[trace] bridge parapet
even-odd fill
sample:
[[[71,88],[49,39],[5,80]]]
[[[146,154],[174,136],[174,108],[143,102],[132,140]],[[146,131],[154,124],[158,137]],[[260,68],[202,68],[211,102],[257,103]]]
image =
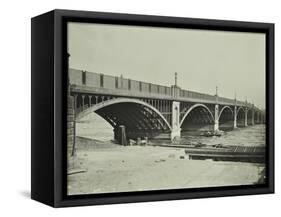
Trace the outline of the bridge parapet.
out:
[[[196,102],[213,104],[234,105],[248,107],[252,107],[252,105],[244,101],[240,101],[223,97],[216,98],[216,95],[212,95],[188,90],[181,89],[177,86],[171,86],[171,87],[155,84],[129,79],[122,76],[116,77],[93,72],[89,72],[73,69],[69,69],[69,80],[71,85],[74,92],[83,93],[83,92],[90,93],[96,93],[112,95],[120,96],[135,97],[147,98],[160,99],[165,99],[181,101]],[[177,90],[177,94],[175,94],[175,89]]]

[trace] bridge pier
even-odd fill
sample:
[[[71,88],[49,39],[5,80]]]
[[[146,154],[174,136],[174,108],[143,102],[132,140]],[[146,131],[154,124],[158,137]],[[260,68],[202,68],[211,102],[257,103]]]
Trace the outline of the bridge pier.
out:
[[[254,106],[252,109],[252,120],[251,118],[252,125],[255,125],[255,115]]]
[[[170,133],[171,140],[179,139],[181,136],[181,129],[179,128],[177,129],[172,129],[171,134]]]
[[[234,129],[237,128],[237,107],[235,104],[234,111],[234,118],[233,127]]]
[[[214,123],[214,132],[219,131],[219,106],[217,103],[215,106],[215,113],[214,120],[215,118]]]
[[[180,138],[181,136],[180,119],[180,102],[174,101],[172,103],[172,115],[171,128],[171,133],[170,137],[172,141],[173,140],[177,138]]]
[[[244,126],[247,127],[248,125],[247,121],[248,117],[247,113],[248,115],[248,110],[249,109],[245,108],[245,119]]]
[[[76,142],[76,126],[75,115],[76,97],[75,97],[68,95],[67,102],[67,107],[68,111],[67,116],[67,160],[67,167],[69,171],[75,167],[75,158],[76,152],[75,154],[76,148],[75,144]]]

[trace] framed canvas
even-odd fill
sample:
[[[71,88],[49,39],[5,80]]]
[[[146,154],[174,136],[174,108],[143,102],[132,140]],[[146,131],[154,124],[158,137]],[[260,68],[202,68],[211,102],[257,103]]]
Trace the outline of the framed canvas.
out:
[[[152,201],[210,197],[274,193],[274,24],[263,23],[139,15],[63,10],[55,10],[45,14],[32,18],[32,169],[31,198],[55,207]]]

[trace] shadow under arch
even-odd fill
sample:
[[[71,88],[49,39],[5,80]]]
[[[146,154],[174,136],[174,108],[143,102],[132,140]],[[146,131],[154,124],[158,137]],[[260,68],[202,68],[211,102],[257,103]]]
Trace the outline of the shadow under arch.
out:
[[[254,116],[254,123],[256,124],[258,124],[262,123],[261,118],[261,112],[259,111],[255,111]]]
[[[225,109],[229,109],[227,110],[231,111],[232,115],[233,113],[233,111],[230,106],[224,106],[221,110],[219,114],[219,115],[218,119],[219,117],[219,121],[222,114],[225,110]]]
[[[237,120],[237,127],[245,127],[245,115],[246,111],[243,107],[239,107],[237,110],[236,116]]]
[[[252,117],[253,119],[254,112],[253,108],[249,108],[251,109],[247,109],[247,125],[253,125],[254,123],[252,121]]]
[[[219,113],[218,117],[219,123],[219,129],[222,130],[232,130],[234,126],[234,113],[233,109],[229,106],[223,106]]]
[[[191,131],[204,130],[208,131],[212,129],[213,129],[214,122],[214,118],[213,114],[209,108],[206,105],[202,104],[195,104],[188,109],[182,118],[180,124],[182,131]]]
[[[78,121],[90,113],[95,112],[111,124],[112,127],[116,130],[120,125],[124,125],[126,127],[127,137],[129,138],[146,137],[152,138],[157,136],[162,133],[166,133],[171,132],[171,127],[169,123],[161,113],[156,108],[145,102],[137,99],[125,98],[116,98],[107,100],[94,105],[78,113],[76,117],[76,121]]]

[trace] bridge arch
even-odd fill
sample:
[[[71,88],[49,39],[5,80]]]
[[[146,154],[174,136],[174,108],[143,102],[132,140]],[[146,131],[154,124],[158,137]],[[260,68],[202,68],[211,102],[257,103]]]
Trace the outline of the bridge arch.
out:
[[[199,120],[203,121],[200,123],[195,123],[195,125],[202,126],[210,126],[214,124],[214,116],[209,107],[203,104],[195,104],[189,108],[185,113],[180,122],[180,126],[183,131],[184,129],[186,124],[184,123],[187,123],[187,126],[189,122],[195,122]],[[205,117],[205,118],[200,117],[199,116],[206,116]],[[195,116],[195,117],[195,118],[192,118],[192,116]],[[196,117],[197,115],[198,117],[196,118]],[[186,119],[190,118],[189,119],[189,120]],[[196,112],[197,110],[197,114]],[[198,119],[196,120],[194,119]]]
[[[232,110],[230,106],[224,106],[220,111],[218,119],[220,120],[220,118],[222,114],[225,110],[227,110],[231,112],[233,115],[233,108]]]
[[[238,107],[237,112],[237,116],[238,114],[241,110],[245,113],[246,112],[245,108],[241,107]]]
[[[76,118],[77,122],[87,115],[93,112],[97,113],[99,115],[112,125],[115,130],[119,125],[125,125],[127,130],[127,135],[130,134],[132,139],[135,135],[141,135],[140,131],[145,134],[142,135],[145,136],[152,137],[153,131],[158,133],[171,131],[171,127],[169,123],[163,115],[156,108],[149,104],[145,102],[138,99],[124,98],[113,98],[96,104],[92,106],[85,109],[77,114]],[[151,135],[149,136],[149,132]]]
[[[219,129],[224,130],[232,130],[234,126],[234,113],[233,109],[229,106],[223,106],[219,113],[218,117],[219,123]]]
[[[244,127],[245,125],[245,123],[246,111],[244,107],[238,107],[236,114],[237,122],[237,126],[240,127]]]

